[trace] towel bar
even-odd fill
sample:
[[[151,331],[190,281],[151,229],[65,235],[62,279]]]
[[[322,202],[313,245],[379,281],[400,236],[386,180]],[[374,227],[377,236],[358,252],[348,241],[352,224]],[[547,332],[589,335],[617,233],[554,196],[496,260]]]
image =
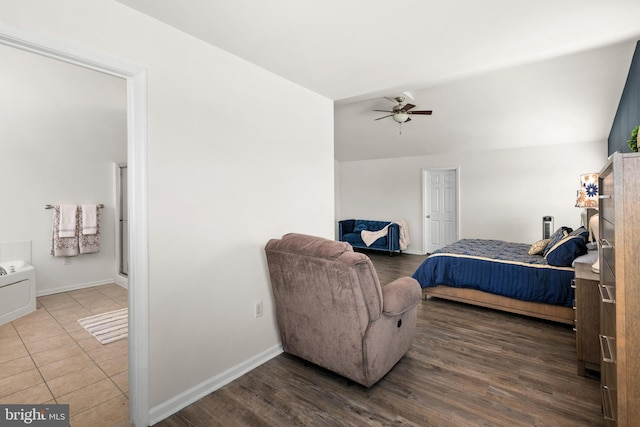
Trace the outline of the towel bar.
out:
[[[45,204],[45,209],[53,209],[54,207],[54,205],[48,204],[46,206]],[[104,208],[104,204],[97,204],[98,208]]]

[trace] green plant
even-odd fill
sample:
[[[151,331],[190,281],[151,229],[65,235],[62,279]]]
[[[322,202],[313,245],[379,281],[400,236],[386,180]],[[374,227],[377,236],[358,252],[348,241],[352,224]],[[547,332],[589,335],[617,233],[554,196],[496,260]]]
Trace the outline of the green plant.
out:
[[[637,152],[638,150],[637,139],[640,126],[637,126],[632,130],[631,135],[631,139],[628,140],[627,143],[632,152]]]

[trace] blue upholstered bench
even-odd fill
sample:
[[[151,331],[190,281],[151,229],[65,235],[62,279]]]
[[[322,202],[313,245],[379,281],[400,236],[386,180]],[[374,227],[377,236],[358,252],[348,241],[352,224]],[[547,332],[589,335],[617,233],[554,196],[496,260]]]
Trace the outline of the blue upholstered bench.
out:
[[[394,252],[401,253],[399,241],[399,228],[398,224],[387,221],[383,221],[356,219],[339,220],[338,240],[350,243],[354,248],[358,248],[382,251],[387,251],[391,256]],[[362,239],[361,234],[362,230],[373,231],[378,231],[391,224],[388,229],[387,235],[379,238],[368,247]]]

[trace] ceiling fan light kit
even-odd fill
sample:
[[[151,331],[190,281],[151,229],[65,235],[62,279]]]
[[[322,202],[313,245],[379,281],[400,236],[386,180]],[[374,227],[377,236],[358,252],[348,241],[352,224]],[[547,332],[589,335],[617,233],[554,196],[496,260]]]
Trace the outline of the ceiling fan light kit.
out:
[[[398,113],[394,113],[392,117],[394,121],[399,122],[397,123],[402,123],[406,122],[409,118],[408,114],[405,112],[400,112]]]
[[[400,124],[411,121],[410,115],[431,115],[433,111],[429,110],[423,110],[409,111],[416,107],[415,105],[411,104],[404,104],[405,98],[401,96],[393,98],[385,98],[397,103],[391,110],[374,110],[372,111],[390,113],[390,114],[380,117],[374,120],[379,120],[387,117],[391,117],[396,122]]]

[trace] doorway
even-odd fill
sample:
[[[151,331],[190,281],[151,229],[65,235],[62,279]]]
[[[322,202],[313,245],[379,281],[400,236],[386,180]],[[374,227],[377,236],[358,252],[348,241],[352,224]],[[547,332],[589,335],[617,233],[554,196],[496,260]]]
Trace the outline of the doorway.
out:
[[[428,254],[432,253],[446,245],[459,240],[459,168],[445,168],[443,169],[423,169],[422,177],[423,217],[423,253]]]
[[[10,27],[0,23],[0,43],[8,46],[114,76],[126,79],[127,83],[127,156],[131,167],[128,171],[128,205],[130,216],[133,220],[129,227],[130,244],[129,257],[137,261],[133,264],[129,264],[129,278],[130,284],[128,292],[129,316],[129,388],[130,420],[137,426],[149,425],[149,380],[148,293],[148,264],[147,169],[147,75],[146,68],[123,60],[83,49],[55,40],[45,38],[32,32],[27,32]]]

